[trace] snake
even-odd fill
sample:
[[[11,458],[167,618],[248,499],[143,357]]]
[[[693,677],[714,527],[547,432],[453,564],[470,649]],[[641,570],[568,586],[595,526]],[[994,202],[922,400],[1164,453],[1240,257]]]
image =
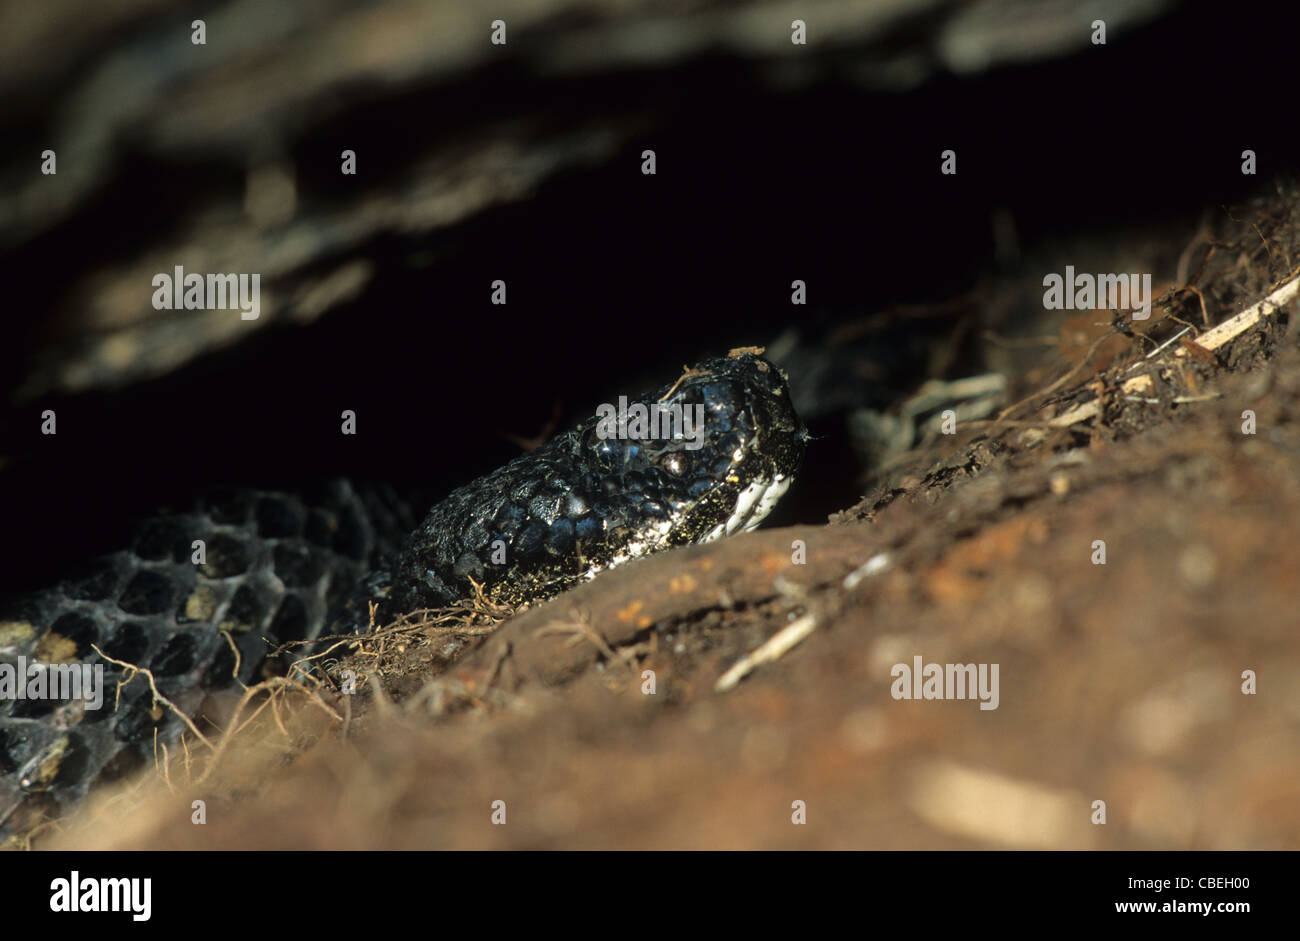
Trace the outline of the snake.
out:
[[[794,410],[786,375],[756,348],[744,348],[685,367],[676,379],[652,392],[604,404],[577,426],[449,494],[419,521],[394,493],[334,479],[307,493],[237,489],[202,493],[188,510],[140,520],[122,549],[97,558],[40,590],[9,601],[0,612],[0,845],[14,845],[36,826],[74,810],[90,791],[156,761],[159,748],[179,740],[187,726],[179,713],[197,717],[209,696],[225,695],[265,674],[269,650],[289,642],[363,631],[403,614],[475,597],[514,608],[547,600],[600,573],[673,547],[709,542],[757,527],[787,491],[801,468],[809,433]],[[102,666],[107,691],[96,709],[84,697],[18,696],[21,680],[55,664]],[[126,682],[136,666],[146,668],[154,685]],[[161,709],[153,688],[176,708]],[[5,702],[5,670],[14,682]]]

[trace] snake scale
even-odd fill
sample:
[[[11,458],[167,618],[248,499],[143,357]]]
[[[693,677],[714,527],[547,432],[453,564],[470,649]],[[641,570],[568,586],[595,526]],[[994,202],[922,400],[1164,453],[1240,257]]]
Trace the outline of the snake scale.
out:
[[[609,407],[544,445],[446,496],[417,526],[399,501],[335,480],[309,495],[240,490],[203,495],[189,512],[149,518],[137,527],[127,548],[93,561],[45,590],[10,601],[0,613],[0,697],[6,665],[12,678],[21,664],[102,664],[108,690],[99,709],[88,708],[83,698],[0,698],[0,846],[76,805],[96,784],[115,780],[152,761],[158,744],[174,742],[185,729],[179,716],[157,707],[146,683],[125,685],[115,705],[114,694],[125,669],[97,655],[150,669],[160,692],[189,715],[201,713],[205,699],[257,679],[274,645],[367,627],[358,614],[367,598],[380,602],[381,622],[406,611],[449,604],[481,591],[488,600],[513,605],[546,599],[605,570],[673,546],[705,542],[759,525],[801,467],[807,431],[794,411],[784,374],[753,349],[701,362],[655,392]],[[643,417],[657,409],[664,422],[647,425]]]

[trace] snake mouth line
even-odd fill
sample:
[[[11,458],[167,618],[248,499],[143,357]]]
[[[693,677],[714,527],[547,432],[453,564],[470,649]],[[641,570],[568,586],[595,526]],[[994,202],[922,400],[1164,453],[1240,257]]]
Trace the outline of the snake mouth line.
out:
[[[735,510],[725,523],[720,524],[699,540],[703,544],[743,531],[752,531],[768,516],[793,483],[793,477],[778,475],[773,478],[756,480],[738,494]]]

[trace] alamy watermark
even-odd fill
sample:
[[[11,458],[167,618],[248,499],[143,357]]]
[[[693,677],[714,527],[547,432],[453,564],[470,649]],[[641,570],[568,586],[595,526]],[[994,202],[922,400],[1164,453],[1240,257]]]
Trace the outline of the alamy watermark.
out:
[[[57,878],[51,881],[50,909],[54,912],[115,912],[130,913],[133,920],[139,922],[151,920],[152,879],[148,877],[101,878],[83,877],[78,870],[72,870],[68,878]]]
[[[996,710],[999,704],[999,664],[923,663],[923,657],[916,655],[912,664],[898,663],[891,668],[891,676],[895,678],[891,686],[891,696],[895,699],[956,700],[979,699],[981,710]]]
[[[602,440],[613,438],[643,440],[685,440],[685,450],[697,450],[703,446],[705,411],[703,403],[686,408],[681,403],[673,404],[653,403],[649,405],[637,402],[629,405],[627,396],[620,396],[617,406],[606,402],[596,408],[597,419],[596,434]]]
[[[1073,266],[1067,265],[1064,274],[1050,273],[1044,277],[1044,308],[1050,310],[1092,310],[1104,307],[1113,311],[1133,310],[1132,320],[1148,320],[1151,312],[1151,274],[1104,274],[1076,273]]]
[[[29,660],[21,655],[15,663],[0,663],[0,701],[13,700],[51,700],[64,701],[83,700],[88,711],[102,708],[104,696],[104,664],[46,663]]]
[[[157,310],[172,309],[203,310],[240,309],[242,320],[256,320],[260,315],[260,274],[234,273],[204,275],[196,273],[185,274],[183,266],[177,265],[172,274],[160,273],[153,276],[151,283],[156,288],[151,301]]]

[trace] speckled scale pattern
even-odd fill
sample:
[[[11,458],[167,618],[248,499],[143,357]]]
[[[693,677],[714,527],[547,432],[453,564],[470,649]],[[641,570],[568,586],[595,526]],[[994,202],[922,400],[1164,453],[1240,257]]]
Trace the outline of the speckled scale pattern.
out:
[[[33,700],[0,701],[0,837],[22,831],[42,812],[53,814],[80,799],[96,781],[111,779],[153,759],[154,739],[169,744],[178,738],[183,726],[174,713],[154,711],[146,679],[139,677],[123,688],[120,706],[114,711],[112,699],[122,670],[97,656],[93,644],[110,657],[150,668],[161,692],[192,716],[208,695],[237,691],[234,655],[220,631],[228,631],[240,652],[240,682],[260,680],[270,644],[317,637],[330,611],[385,551],[391,552],[412,521],[396,502],[359,496],[348,484],[328,484],[312,503],[285,493],[242,491],[209,494],[189,512],[151,518],[135,528],[128,548],[90,562],[45,591],[6,603],[0,610],[0,662],[72,662],[105,665],[105,705],[95,712],[78,704]],[[205,541],[206,563],[194,565],[191,546],[197,538]]]
[[[476,582],[490,600],[511,604],[546,598],[600,571],[668,547],[703,541],[734,515],[741,492],[756,481],[789,481],[800,468],[807,433],[793,409],[784,377],[772,363],[750,352],[697,363],[677,381],[647,395],[629,397],[628,403],[704,406],[703,447],[689,450],[683,441],[600,438],[595,416],[536,450],[456,491],[434,507],[404,547],[395,573],[390,610],[436,607],[472,594]]]

